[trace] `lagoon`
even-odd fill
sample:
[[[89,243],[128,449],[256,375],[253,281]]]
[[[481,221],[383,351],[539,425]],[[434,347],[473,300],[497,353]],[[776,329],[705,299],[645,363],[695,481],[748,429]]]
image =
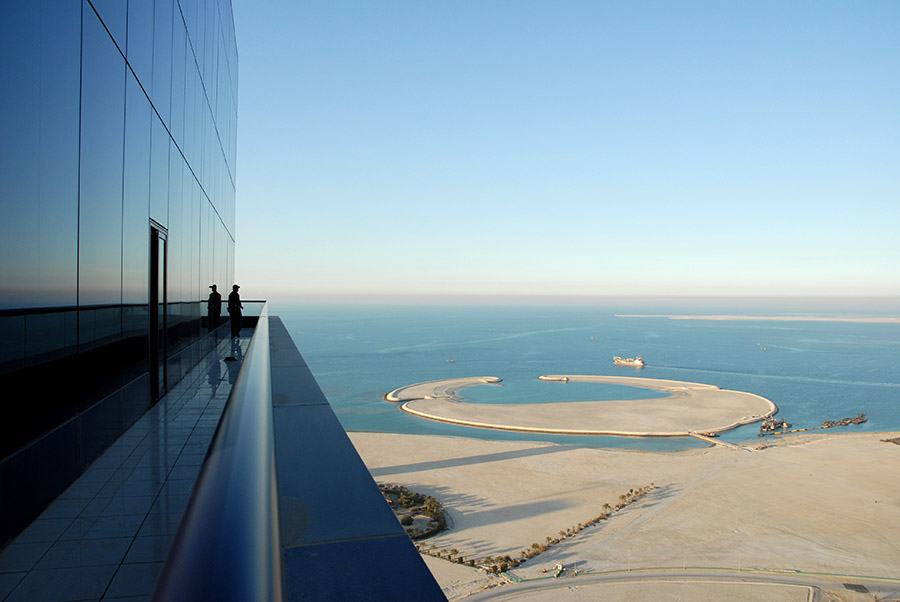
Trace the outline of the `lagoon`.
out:
[[[727,389],[751,392],[772,400],[780,409],[779,415],[798,428],[816,427],[822,422],[866,412],[869,422],[844,428],[840,432],[874,432],[900,429],[900,323],[769,320],[670,320],[664,315],[690,313],[684,307],[664,306],[641,309],[642,317],[623,317],[616,314],[636,314],[626,306],[613,304],[585,307],[559,306],[326,305],[272,302],[269,313],[281,316],[346,430],[464,436],[488,439],[552,441],[569,445],[671,450],[698,446],[697,442],[667,439],[636,440],[618,437],[550,436],[497,432],[432,422],[407,415],[381,399],[386,392],[410,383],[469,376],[495,376],[503,379],[504,387],[483,386],[465,390],[462,396],[473,402],[509,404],[598,399],[590,383],[562,385],[537,381],[540,374],[589,374],[642,377],[708,383]],[[704,314],[772,315],[799,314],[796,307],[701,307]],[[647,391],[610,385],[599,399],[646,398]],[[740,443],[755,440],[759,428],[752,424],[723,435],[724,440]],[[612,366],[612,355],[643,355],[648,365],[641,369]],[[860,315],[859,309],[845,308],[846,315]],[[841,311],[829,310],[827,317],[840,317]],[[817,315],[809,309],[803,316]]]

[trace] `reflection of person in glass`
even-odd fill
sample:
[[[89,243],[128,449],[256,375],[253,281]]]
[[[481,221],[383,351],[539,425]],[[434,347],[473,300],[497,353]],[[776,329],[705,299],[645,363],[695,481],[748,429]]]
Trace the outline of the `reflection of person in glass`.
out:
[[[207,374],[208,383],[211,389],[213,394],[215,394],[222,380],[222,367],[221,363],[217,357],[214,357],[209,360],[209,366]]]
[[[231,342],[231,355],[225,359],[225,363],[227,371],[227,376],[229,383],[234,384],[241,367],[243,358],[243,353],[240,340],[232,337]]]
[[[208,299],[208,329],[211,333],[218,326],[220,319],[222,301],[221,294],[217,292],[217,285],[215,284],[210,285],[211,292]]]
[[[229,295],[228,300],[228,311],[230,315],[231,335],[232,338],[239,337],[242,324],[242,310],[243,308],[238,291],[240,287],[236,284],[235,284],[232,291]]]

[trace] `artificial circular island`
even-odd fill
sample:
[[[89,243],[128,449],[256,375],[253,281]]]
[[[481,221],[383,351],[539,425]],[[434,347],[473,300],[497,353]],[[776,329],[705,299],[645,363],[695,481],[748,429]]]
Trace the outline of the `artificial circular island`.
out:
[[[670,393],[668,397],[632,400],[613,400],[518,404],[482,404],[466,402],[454,394],[461,389],[482,385],[499,384],[502,379],[495,377],[472,377],[424,382],[401,387],[384,396],[384,400],[400,403],[401,410],[423,418],[472,427],[515,431],[575,435],[592,435],[676,437],[719,433],[761,420],[776,413],[778,407],[768,399],[748,392],[725,390],[713,385],[660,379],[583,375],[544,375],[539,380],[559,382],[561,387],[568,382],[609,383],[650,389]]]

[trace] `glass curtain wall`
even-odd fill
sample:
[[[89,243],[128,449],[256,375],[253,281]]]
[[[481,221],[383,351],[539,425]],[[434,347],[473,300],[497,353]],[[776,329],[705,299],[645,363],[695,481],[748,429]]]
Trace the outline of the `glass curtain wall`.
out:
[[[230,0],[7,0],[0,4],[0,79],[5,84],[0,103],[0,375],[4,395],[0,402],[0,490],[22,492],[16,496],[0,495],[0,546],[13,536],[198,360],[211,341],[205,323],[205,299],[214,281],[224,291],[233,283],[237,56]],[[162,287],[161,307],[152,307],[152,292]]]

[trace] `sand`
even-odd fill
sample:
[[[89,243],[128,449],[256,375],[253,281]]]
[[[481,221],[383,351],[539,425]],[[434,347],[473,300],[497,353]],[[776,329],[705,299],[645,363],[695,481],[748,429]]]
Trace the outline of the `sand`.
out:
[[[794,585],[737,583],[711,579],[692,582],[669,580],[629,583],[591,584],[567,581],[563,593],[558,587],[536,592],[507,589],[497,593],[496,601],[514,600],[518,602],[557,602],[561,599],[576,602],[650,601],[655,602],[721,602],[725,600],[729,602],[810,602],[812,588]],[[871,601],[871,596],[865,600]]]
[[[647,452],[585,448],[544,443],[489,441],[465,438],[350,432],[351,438],[376,481],[402,484],[443,501],[453,527],[425,542],[439,550],[456,548],[464,557],[518,556],[520,551],[601,514],[604,503],[614,504],[623,491],[654,483],[655,492],[521,565],[512,572],[523,579],[536,578],[556,563],[577,564],[585,573],[653,567],[713,567],[737,569],[792,570],[818,573],[899,578],[900,570],[900,446],[880,441],[898,434],[806,434],[765,440],[771,447],[749,453],[717,446],[680,452]],[[485,573],[431,558],[428,564],[450,599],[456,599],[487,586]],[[578,599],[564,597],[565,587],[554,600]]]
[[[714,385],[660,379],[583,375],[544,375],[538,379],[558,382],[561,388],[568,382],[610,383],[644,388],[671,393],[670,397],[634,400],[590,401],[527,404],[485,404],[467,403],[455,395],[458,390],[468,387],[500,383],[500,378],[485,376],[434,381],[406,386],[395,390],[385,396],[386,401],[400,402],[402,410],[424,418],[475,427],[517,431],[565,434],[638,436],[689,436],[691,432],[718,433],[760,420],[777,412],[777,407],[769,400],[748,392],[724,390]]]

